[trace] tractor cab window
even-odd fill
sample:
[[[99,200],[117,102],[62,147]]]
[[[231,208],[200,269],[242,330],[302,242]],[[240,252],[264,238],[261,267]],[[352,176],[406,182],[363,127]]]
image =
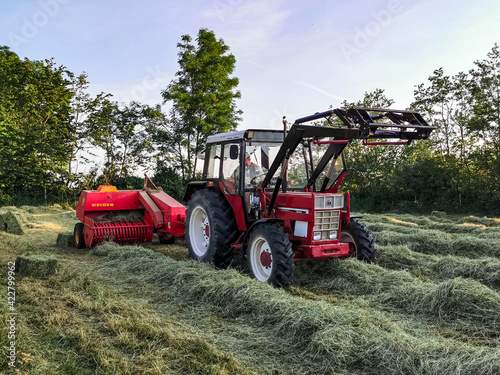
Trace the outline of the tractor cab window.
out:
[[[223,174],[222,179],[226,188],[230,194],[238,194],[239,190],[240,175],[240,171],[239,167],[241,158],[240,149],[241,149],[240,144],[229,144],[224,144],[223,163]]]
[[[288,185],[291,189],[297,189],[302,190],[306,186],[309,179],[311,173],[310,166],[308,148],[301,144],[297,148],[296,150],[290,157],[288,165],[287,177]]]
[[[206,178],[211,179],[215,179],[219,178],[219,174],[221,161],[221,145],[219,144],[217,145],[213,144],[210,146],[208,159],[206,162]]]
[[[245,189],[251,189],[257,187],[264,179],[270,166],[274,160],[281,145],[276,143],[269,143],[247,142],[245,152],[244,169],[245,173],[244,178]]]

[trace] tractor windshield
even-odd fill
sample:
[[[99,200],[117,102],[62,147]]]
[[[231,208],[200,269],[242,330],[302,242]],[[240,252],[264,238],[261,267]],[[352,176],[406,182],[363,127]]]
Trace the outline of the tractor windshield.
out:
[[[328,189],[336,182],[338,178],[345,169],[344,157],[341,151],[344,145],[316,144],[307,141],[299,144],[290,157],[287,170],[286,177],[289,189],[303,190],[308,184],[314,175],[314,180],[312,184],[314,191],[324,191]],[[276,143],[258,143],[254,142],[247,144],[246,148],[245,169],[245,188],[248,189],[257,186],[264,178],[277,155],[281,145]],[[279,166],[269,184],[267,188],[273,188],[277,177],[281,174],[282,167]]]
[[[330,146],[326,144],[311,145],[309,149],[309,144],[305,143],[298,146],[294,153],[291,155],[288,166],[288,183],[290,188],[304,188],[308,184],[313,172],[318,166]],[[320,191],[329,189],[336,181],[345,168],[343,154],[336,158],[332,156],[326,164],[320,171],[314,182],[314,191]],[[324,186],[326,180],[326,185]]]
[[[244,166],[245,174],[245,188],[249,188],[257,186],[264,178],[267,173],[271,163],[273,162],[281,146],[281,143],[276,143],[248,142],[246,146],[245,155],[245,162]]]

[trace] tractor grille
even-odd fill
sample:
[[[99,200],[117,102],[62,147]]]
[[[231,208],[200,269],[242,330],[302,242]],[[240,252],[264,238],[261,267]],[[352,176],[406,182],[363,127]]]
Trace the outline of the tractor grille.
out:
[[[313,231],[313,240],[328,240],[337,239],[338,237],[339,220],[340,216],[340,210],[323,210],[315,212],[315,223]]]

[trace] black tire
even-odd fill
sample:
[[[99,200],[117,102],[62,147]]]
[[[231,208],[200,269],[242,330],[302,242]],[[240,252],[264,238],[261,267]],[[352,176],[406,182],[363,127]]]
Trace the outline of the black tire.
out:
[[[74,232],[74,243],[76,248],[81,249],[86,247],[84,233],[84,224],[80,222],[76,224],[75,223]]]
[[[161,244],[174,244],[176,240],[176,237],[170,234],[158,234],[159,240]]]
[[[295,267],[294,262],[294,254],[292,250],[292,245],[282,227],[273,223],[263,223],[254,228],[251,233],[247,242],[246,252],[248,265],[253,277],[262,282],[266,282],[276,287],[285,288],[291,284]]]
[[[218,268],[227,268],[230,264],[234,255],[231,245],[237,234],[237,229],[235,217],[231,207],[225,198],[212,191],[206,190],[199,190],[193,194],[188,204],[185,223],[186,229],[186,241],[190,257],[196,260],[213,264]]]
[[[376,255],[377,251],[375,248],[375,241],[370,230],[363,224],[355,221],[351,221],[350,225],[342,226],[340,241],[350,243],[350,256],[355,257],[360,260],[370,263],[376,263]]]

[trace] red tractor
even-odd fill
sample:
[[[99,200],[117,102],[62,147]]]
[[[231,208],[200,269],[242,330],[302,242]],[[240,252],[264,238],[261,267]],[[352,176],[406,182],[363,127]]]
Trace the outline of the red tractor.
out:
[[[208,136],[202,181],[190,182],[184,200],[189,202],[186,214],[186,237],[190,258],[211,263],[221,269],[231,264],[235,250],[243,250],[250,270],[256,279],[280,287],[287,287],[292,281],[295,261],[313,258],[354,257],[367,262],[375,262],[376,252],[371,232],[350,214],[350,195],[337,193],[347,171],[343,151],[347,144],[354,139],[361,139],[365,145],[393,144],[409,144],[414,140],[427,139],[433,129],[417,112],[364,108],[354,108],[347,110],[336,109],[297,119],[288,132],[273,130],[247,130]],[[330,126],[304,125],[316,120],[328,121]]]

